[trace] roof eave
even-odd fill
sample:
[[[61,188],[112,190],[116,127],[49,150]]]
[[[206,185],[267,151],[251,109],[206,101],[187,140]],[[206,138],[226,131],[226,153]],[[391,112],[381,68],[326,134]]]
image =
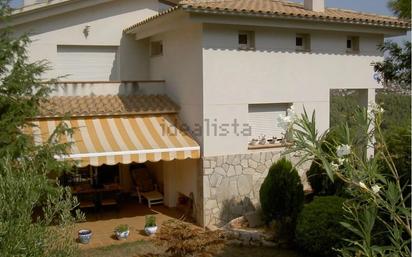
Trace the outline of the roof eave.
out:
[[[397,24],[393,23],[373,21],[368,19],[345,19],[341,18],[339,19],[331,17],[317,17],[313,15],[297,15],[285,13],[256,12],[248,11],[243,12],[227,10],[213,9],[195,8],[188,5],[181,5],[182,9],[190,13],[195,13],[227,15],[238,16],[253,17],[276,18],[298,20],[319,21],[329,23],[336,23],[358,25],[362,25],[387,28],[410,30],[411,28],[411,23],[403,20],[399,20]]]
[[[180,4],[163,12],[153,16],[130,27],[125,29],[124,32],[130,34],[134,34],[141,27],[165,16],[180,10],[188,13],[197,14],[229,15],[231,16],[250,17],[273,18],[286,20],[309,21],[338,24],[361,25],[376,28],[381,28],[385,29],[384,35],[392,36],[406,33],[406,32],[411,29],[411,23],[403,20],[400,20],[395,23],[383,22],[370,19],[353,19],[335,18],[327,16],[323,17],[318,17],[314,15],[295,15],[287,13],[260,12],[246,11],[244,12],[206,8],[197,8],[187,4]],[[389,31],[393,30],[393,32]]]
[[[129,27],[124,29],[123,32],[127,34],[133,34],[135,33],[137,28],[156,20],[165,16],[176,13],[179,10],[181,10],[180,6],[178,5],[175,6],[170,8],[164,11],[150,17],[133,25]]]

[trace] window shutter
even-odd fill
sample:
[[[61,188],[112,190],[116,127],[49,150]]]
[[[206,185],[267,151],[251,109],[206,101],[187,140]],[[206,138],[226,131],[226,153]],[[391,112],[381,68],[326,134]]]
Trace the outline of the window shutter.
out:
[[[281,138],[284,131],[281,127],[278,126],[278,119],[280,115],[287,116],[287,110],[290,105],[288,104],[250,104],[249,107],[249,124],[252,129],[252,135],[250,139],[265,135],[267,139],[273,137]]]
[[[95,81],[112,81],[120,79],[119,72],[118,47],[114,46],[83,46],[59,45],[57,49],[57,59],[56,70],[59,76],[69,75],[61,80]]]

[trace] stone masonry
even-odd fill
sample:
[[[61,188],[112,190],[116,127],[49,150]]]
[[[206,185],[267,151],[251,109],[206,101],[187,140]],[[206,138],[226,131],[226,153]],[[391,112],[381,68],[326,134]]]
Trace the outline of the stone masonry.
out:
[[[260,187],[268,173],[270,166],[275,162],[281,158],[281,152],[282,148],[269,151],[264,151],[247,154],[229,155],[224,156],[206,157],[203,158],[203,205],[204,225],[209,226],[213,225],[222,226],[232,219],[243,215],[244,213],[255,210],[259,203],[259,193]],[[304,167],[299,170],[305,189],[307,186],[305,173],[306,167]],[[298,160],[295,158],[290,158],[294,163]]]

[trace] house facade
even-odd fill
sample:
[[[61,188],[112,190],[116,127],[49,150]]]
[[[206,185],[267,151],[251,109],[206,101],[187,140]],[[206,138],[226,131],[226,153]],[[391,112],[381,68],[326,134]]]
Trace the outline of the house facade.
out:
[[[132,162],[149,162],[154,170],[160,170],[166,206],[176,206],[178,193],[189,196],[194,199],[196,220],[202,225],[222,225],[230,219],[253,209],[258,205],[260,187],[272,163],[279,159],[285,146],[284,133],[278,121],[279,115],[287,116],[291,106],[298,113],[315,111],[319,132],[329,128],[329,105],[330,91],[336,89],[357,89],[360,94],[359,104],[365,105],[374,100],[375,90],[379,87],[371,64],[384,58],[377,48],[385,38],[405,34],[411,24],[392,17],[380,16],[324,7],[324,0],[305,0],[303,4],[268,0],[205,1],[201,0],[176,1],[134,0],[97,0],[83,1],[58,0],[24,7],[13,14],[11,24],[17,33],[30,32],[33,42],[29,50],[32,60],[48,59],[53,69],[45,75],[45,79],[62,76],[54,94],[57,99],[112,95],[125,96],[137,95],[149,99],[154,93],[166,96],[180,108],[172,112],[179,115],[179,126],[172,122],[195,142],[199,152],[194,148],[182,158],[169,158],[121,160],[112,163],[121,163],[124,170]],[[127,115],[163,115],[168,112],[156,107],[156,111],[145,113],[134,110]],[[295,162],[298,156],[288,156]],[[171,135],[162,135],[168,141]],[[167,147],[177,148],[170,142]],[[96,112],[100,115],[114,113]],[[155,149],[163,149],[167,146],[159,146]],[[123,108],[118,114],[125,115]]]

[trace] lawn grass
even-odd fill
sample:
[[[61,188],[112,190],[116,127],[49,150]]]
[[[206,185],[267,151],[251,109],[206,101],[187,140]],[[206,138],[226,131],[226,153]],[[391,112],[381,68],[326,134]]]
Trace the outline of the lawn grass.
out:
[[[149,241],[135,241],[137,242],[124,243],[119,245],[115,245],[99,248],[93,249],[81,250],[80,256],[85,257],[134,257],[145,254],[152,253],[156,254],[160,253],[165,250],[165,249],[156,245]],[[215,256],[218,257],[301,257],[299,254],[293,251],[261,247],[244,247],[226,246],[220,253]]]

